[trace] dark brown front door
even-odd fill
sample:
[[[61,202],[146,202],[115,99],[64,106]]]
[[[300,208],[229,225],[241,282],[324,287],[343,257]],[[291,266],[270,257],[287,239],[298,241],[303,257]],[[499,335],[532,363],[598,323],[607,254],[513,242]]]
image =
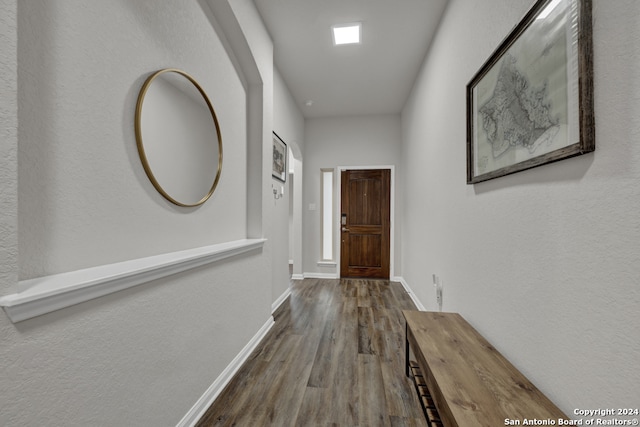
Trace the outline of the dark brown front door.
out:
[[[341,181],[341,260],[340,273],[341,277],[363,277],[388,279],[390,270],[390,170],[386,169],[378,170],[342,170]]]

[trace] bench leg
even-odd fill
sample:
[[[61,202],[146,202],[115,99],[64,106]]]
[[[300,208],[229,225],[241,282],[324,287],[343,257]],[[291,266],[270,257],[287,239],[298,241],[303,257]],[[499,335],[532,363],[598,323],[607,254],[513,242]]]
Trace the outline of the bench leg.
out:
[[[406,376],[410,378],[410,350],[408,338],[408,327],[409,326],[405,325],[405,362]]]

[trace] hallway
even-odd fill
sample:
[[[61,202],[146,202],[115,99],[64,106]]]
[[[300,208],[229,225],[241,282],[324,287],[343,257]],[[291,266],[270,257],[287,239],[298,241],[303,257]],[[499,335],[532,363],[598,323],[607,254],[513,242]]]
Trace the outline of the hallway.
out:
[[[0,380],[0,426],[63,426],[194,427],[217,396],[221,397],[201,425],[417,425],[423,416],[399,365],[404,352],[401,307],[459,313],[567,415],[579,408],[636,408],[640,389],[640,212],[640,0],[408,0],[400,7],[389,1],[155,0],[93,2],[0,0],[0,309],[0,364],[6,372]],[[157,139],[150,136],[139,146],[142,110],[137,104],[146,79],[169,66],[191,75],[211,102],[206,115],[220,126],[207,140],[223,140],[222,172],[211,198],[197,207],[178,206],[165,197],[150,179],[139,149]],[[469,85],[504,41],[517,39],[537,44],[525,58],[547,58],[548,46],[559,48],[548,67],[519,65],[530,106],[554,105],[555,112],[544,120],[561,127],[556,136],[569,143],[582,132],[595,132],[596,151],[469,185],[470,164],[512,157],[485,145],[474,158],[468,151],[490,136],[478,126],[484,104]],[[338,280],[342,251],[341,170],[391,168],[390,281]],[[559,120],[580,105],[580,74],[590,75],[595,126],[580,126],[581,120]],[[540,32],[544,37],[512,36],[525,17],[556,27],[554,15],[562,16],[567,32]],[[333,27],[362,22],[360,44],[333,46]],[[162,130],[168,119],[146,120],[151,132],[186,155],[187,139]],[[178,182],[194,174],[161,148],[157,151]],[[584,71],[572,53],[576,27],[579,40],[592,40]],[[288,165],[274,164],[274,132],[286,146]],[[495,93],[500,66],[479,89],[489,100]],[[519,101],[511,113],[527,117]]]
[[[307,279],[293,282],[291,296],[276,312],[274,326],[246,363],[202,418],[197,426],[324,426],[328,425],[351,426],[425,426],[426,422],[410,381],[404,375],[404,323],[401,310],[416,308],[401,284],[395,282],[351,279],[341,280]]]

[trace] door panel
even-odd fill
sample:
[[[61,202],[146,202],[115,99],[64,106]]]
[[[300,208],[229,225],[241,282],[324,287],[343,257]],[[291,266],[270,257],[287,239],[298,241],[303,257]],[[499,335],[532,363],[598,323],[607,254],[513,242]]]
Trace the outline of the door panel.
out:
[[[390,230],[390,170],[348,170],[341,173],[341,207],[342,217],[347,216],[341,232],[341,277],[354,277],[389,278]]]
[[[357,179],[350,181],[349,185],[350,203],[348,210],[348,217],[352,226],[382,226],[381,210],[379,204],[382,199],[382,192],[381,183],[379,180],[368,178],[370,179]]]
[[[353,267],[372,267],[381,268],[382,264],[381,259],[381,254],[382,240],[380,235],[376,235],[371,233],[367,234],[357,234],[351,231],[350,236],[349,255],[350,265]]]

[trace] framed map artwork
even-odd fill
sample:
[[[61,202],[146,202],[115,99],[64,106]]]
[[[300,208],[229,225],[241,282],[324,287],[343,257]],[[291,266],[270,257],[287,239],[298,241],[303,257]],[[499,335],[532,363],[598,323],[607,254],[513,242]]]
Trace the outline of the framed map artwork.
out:
[[[593,101],[592,21],[591,14],[592,0],[539,0],[512,31],[467,85],[467,184],[473,184],[563,159],[595,151],[595,134]]]

